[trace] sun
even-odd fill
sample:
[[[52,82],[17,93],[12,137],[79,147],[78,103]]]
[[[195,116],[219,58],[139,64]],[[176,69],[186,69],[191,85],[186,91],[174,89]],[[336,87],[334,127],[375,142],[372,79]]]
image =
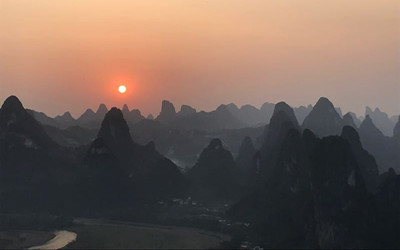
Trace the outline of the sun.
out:
[[[118,87],[118,91],[122,94],[126,92],[127,90],[126,86],[125,85],[121,85]]]

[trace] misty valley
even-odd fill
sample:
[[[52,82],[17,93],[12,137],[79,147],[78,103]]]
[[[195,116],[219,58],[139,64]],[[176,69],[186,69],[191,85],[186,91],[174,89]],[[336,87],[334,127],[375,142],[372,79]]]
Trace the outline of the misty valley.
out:
[[[259,108],[249,105],[238,107],[234,104],[222,105],[210,112],[200,111],[184,104],[178,112],[170,101],[163,101],[159,115],[144,117],[138,109],[130,110],[128,106],[108,108],[102,103],[96,111],[89,109],[76,119],[68,112],[53,118],[44,113],[26,108],[16,96],[10,96],[4,102],[0,111],[0,248],[28,248],[37,249],[72,248],[182,248],[186,249],[231,248],[398,248],[400,227],[400,129],[399,115],[391,117],[377,108],[373,110],[367,107],[364,115],[359,116],[351,112],[345,114],[326,98],[322,97],[313,105],[292,107],[284,102],[266,103]]]

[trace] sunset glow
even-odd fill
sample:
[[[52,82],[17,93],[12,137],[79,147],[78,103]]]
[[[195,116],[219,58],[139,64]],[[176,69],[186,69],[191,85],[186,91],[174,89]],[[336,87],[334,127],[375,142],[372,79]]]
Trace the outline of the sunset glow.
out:
[[[0,4],[0,100],[14,94],[25,100],[27,106],[54,116],[67,109],[78,117],[88,107],[96,107],[100,101],[112,106],[122,101],[147,113],[159,112],[161,99],[175,100],[176,105],[189,104],[206,111],[212,110],[222,103],[250,104],[260,107],[265,101],[278,102],[284,100],[293,105],[305,105],[321,96],[329,97],[346,111],[364,112],[366,102],[394,114],[399,111],[400,72],[399,48],[400,1],[351,0],[303,1],[279,0],[262,1],[258,0],[185,1],[181,0],[159,1],[155,0],[139,1],[104,1],[84,0],[72,3],[66,0],[52,1],[24,1],[2,0]],[[122,83],[128,90],[122,95],[118,88]],[[42,100],[57,100],[57,105],[48,105]],[[342,91],[336,95],[337,88]]]

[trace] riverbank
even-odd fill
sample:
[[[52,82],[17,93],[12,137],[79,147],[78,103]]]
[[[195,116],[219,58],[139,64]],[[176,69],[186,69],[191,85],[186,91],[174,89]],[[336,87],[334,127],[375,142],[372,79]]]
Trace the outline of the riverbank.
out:
[[[116,249],[136,248],[157,249],[182,248],[189,249],[211,249],[219,248],[222,243],[230,240],[230,236],[220,233],[191,227],[140,223],[103,219],[71,218],[70,223],[60,223],[58,227],[42,227],[43,222],[36,225],[37,230],[28,230],[35,227],[35,224],[30,221],[17,227],[18,223],[12,225],[17,229],[9,230],[5,229],[0,231],[0,249],[57,249],[61,248],[74,249],[90,248],[103,249],[109,248]],[[7,216],[14,219],[9,222],[18,222],[17,218],[21,216]],[[56,219],[51,225],[55,226]],[[10,225],[5,228],[11,228]]]
[[[77,233],[77,240],[66,247],[69,249],[94,248],[101,249],[111,248],[116,249],[139,249],[172,249],[212,249],[218,248],[222,242],[230,240],[230,237],[226,235],[193,228],[178,227],[172,226],[165,226],[149,224],[139,224],[107,221],[107,222],[96,220],[79,220],[80,225],[67,229]]]
[[[40,245],[50,240],[54,237],[54,233],[44,231],[26,230],[14,230],[10,231],[0,231],[0,249],[23,249],[28,248],[32,246]]]

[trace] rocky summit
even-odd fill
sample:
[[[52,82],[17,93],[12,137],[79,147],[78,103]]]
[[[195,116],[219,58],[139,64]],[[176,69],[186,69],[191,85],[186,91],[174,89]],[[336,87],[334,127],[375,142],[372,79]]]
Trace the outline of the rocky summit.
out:
[[[228,200],[232,199],[237,195],[238,187],[238,183],[236,179],[237,167],[231,153],[223,147],[221,140],[217,139],[212,139],[207,147],[201,153],[197,162],[189,172],[189,178],[192,183],[192,193],[195,198],[202,200],[219,200],[217,199]]]
[[[309,129],[317,135],[321,137],[332,135],[339,135],[343,126],[343,122],[342,119],[335,109],[334,105],[325,97],[321,97],[315,105],[310,113],[304,120],[302,125],[303,129]]]
[[[170,102],[166,100],[163,100],[162,103],[161,111],[159,115],[156,119],[157,120],[161,122],[170,122],[175,119],[176,113],[175,108],[173,104]]]

